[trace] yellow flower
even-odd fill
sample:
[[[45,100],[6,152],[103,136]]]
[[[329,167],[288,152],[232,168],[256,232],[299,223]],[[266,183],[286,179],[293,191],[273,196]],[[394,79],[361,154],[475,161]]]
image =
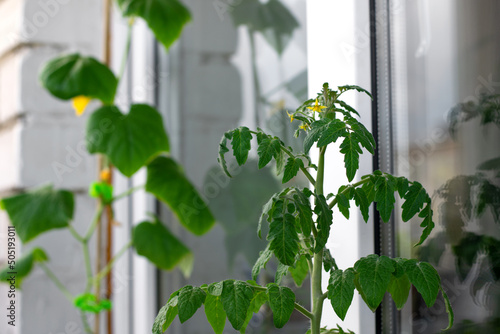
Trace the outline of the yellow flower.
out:
[[[75,111],[77,116],[81,116],[84,112],[87,106],[91,100],[91,98],[84,96],[76,96],[70,101],[72,101],[72,105]]]
[[[320,106],[318,103],[318,99],[316,99],[315,104],[313,107],[306,107],[309,109],[313,111],[319,112],[323,111],[321,110],[327,107],[323,106]]]
[[[288,116],[290,117],[290,122],[293,122],[294,119],[294,115],[289,113],[287,112],[289,111],[286,111]]]
[[[303,123],[305,124],[303,124],[300,126],[298,127],[301,129],[305,131],[306,131],[309,126],[310,125]]]

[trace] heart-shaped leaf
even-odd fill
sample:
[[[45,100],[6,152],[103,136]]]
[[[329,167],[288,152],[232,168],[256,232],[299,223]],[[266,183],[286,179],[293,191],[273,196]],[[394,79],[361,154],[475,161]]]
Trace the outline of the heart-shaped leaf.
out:
[[[74,200],[72,192],[61,190],[55,190],[49,185],[18,195],[2,199],[0,202],[0,207],[6,210],[11,222],[15,226],[16,231],[22,242],[26,243],[40,234],[51,229],[67,227],[73,217],[74,205]]]
[[[159,268],[166,270],[172,270],[178,263],[183,271],[185,276],[189,276],[192,263],[192,255],[189,249],[170,232],[160,221],[156,220],[155,222],[150,222],[146,221],[139,224],[133,229],[132,240],[134,246],[138,254],[144,256]]]
[[[166,203],[177,216],[181,224],[194,234],[201,235],[207,232],[214,224],[215,220],[207,205],[194,187],[185,176],[181,168],[172,158],[163,157],[158,157],[149,164],[147,168],[148,172],[147,174],[146,191],[152,193],[159,199]]]
[[[39,77],[42,84],[53,96],[64,100],[68,100],[78,96],[83,96],[98,99],[107,104],[113,103],[117,87],[118,80],[108,67],[92,57],[85,57],[78,54],[70,54],[61,56],[53,59],[46,64],[41,71]]]
[[[130,177],[149,161],[161,152],[169,152],[169,146],[168,138],[165,131],[162,118],[158,111],[152,107],[144,104],[136,104],[131,106],[130,112],[126,115],[122,114],[116,106],[104,106],[94,112],[89,119],[87,126],[87,132],[86,136],[87,144],[87,148],[90,153],[102,153],[107,155],[111,161],[125,176]]]
[[[13,263],[8,264],[0,270],[0,281],[4,283],[10,284],[14,284],[16,288],[21,288],[22,281],[28,276],[36,262],[44,262],[48,260],[46,253],[40,248],[34,248],[28,253],[24,255]]]
[[[191,17],[187,8],[182,5],[179,1],[175,0],[117,0],[124,16],[138,16],[143,18],[154,33],[156,38],[168,49],[173,42],[179,38],[184,25],[190,21]]]

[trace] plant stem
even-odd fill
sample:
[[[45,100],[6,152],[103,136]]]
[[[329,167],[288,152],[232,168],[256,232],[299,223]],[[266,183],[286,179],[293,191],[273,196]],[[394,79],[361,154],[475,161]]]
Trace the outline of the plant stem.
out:
[[[92,285],[92,273],[90,257],[89,249],[88,245],[88,241],[87,241],[83,243],[82,243],[84,259],[86,272],[87,280],[85,291],[85,293],[89,293],[91,289]]]
[[[320,330],[322,311],[324,299],[321,285],[323,265],[323,249],[314,255],[313,262],[313,269],[311,275],[311,294],[312,314],[313,316],[311,320],[311,334],[320,334]],[[321,148],[318,163],[318,169],[315,186],[315,191],[317,195],[323,195],[323,191],[326,147]]]
[[[130,241],[122,247],[113,257],[102,270],[98,273],[97,273],[93,279],[94,282],[97,282],[101,280],[111,271],[112,267],[116,261],[117,260],[123,255],[128,248],[132,245],[132,241]]]
[[[72,304],[74,298],[67,288],[64,285],[50,269],[42,262],[38,263],[42,269],[43,269],[45,273],[53,282],[57,287],[65,296]]]
[[[310,319],[313,319],[313,314],[306,309],[302,306],[296,302],[295,303],[295,309]]]
[[[258,75],[256,55],[256,49],[254,33],[253,29],[248,29],[248,33],[249,37],[251,54],[251,62],[253,79],[254,87],[254,97],[255,109],[254,107],[255,126],[258,127],[260,126],[260,106],[261,98],[260,85]]]
[[[75,230],[71,224],[69,224],[68,227],[68,229],[74,238],[78,240],[80,242],[84,242],[84,238]]]
[[[82,241],[83,243],[87,243],[89,241],[93,234],[101,218],[103,211],[103,207],[101,203],[99,203],[98,206],[96,213],[86,234]]]
[[[121,199],[128,196],[136,191],[144,188],[146,186],[144,185],[139,185],[141,186],[137,186],[130,188],[122,193],[114,197],[113,196],[112,202],[116,201],[117,200]]]
[[[301,170],[306,177],[312,184],[316,184],[316,181],[312,176],[307,170],[305,167],[300,167]],[[288,155],[293,158],[295,158],[295,156],[287,149],[283,146],[281,146],[282,150]]]
[[[86,333],[93,334],[93,332],[88,322],[88,320],[83,311],[81,311],[80,314],[81,320],[84,327]]]
[[[343,193],[347,192],[350,187],[355,188],[366,183],[370,181],[369,177],[364,179],[362,179],[362,180],[351,185],[342,191],[341,193]],[[329,209],[331,209],[335,206],[337,202],[337,198],[335,196],[334,198],[330,204],[329,205]]]
[[[123,77],[124,73],[125,73],[126,67],[130,53],[130,49],[132,36],[133,26],[133,19],[129,19],[127,31],[126,43],[124,52],[123,54],[121,63],[118,76],[117,78],[119,83]]]

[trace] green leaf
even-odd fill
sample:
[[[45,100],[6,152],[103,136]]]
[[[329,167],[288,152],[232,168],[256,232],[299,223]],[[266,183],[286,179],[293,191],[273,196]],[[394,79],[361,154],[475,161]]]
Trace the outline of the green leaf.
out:
[[[145,20],[157,39],[168,49],[174,41],[178,39],[185,24],[191,20],[190,14],[187,8],[180,2],[176,0],[117,0],[124,16],[132,17],[137,16],[141,17]]]
[[[325,146],[336,141],[338,138],[346,134],[346,128],[345,123],[338,119],[334,119],[329,121],[327,125],[322,129],[317,145],[319,147]]]
[[[359,146],[358,140],[357,142],[355,136],[354,138],[350,132],[345,138],[340,146],[340,151],[344,156],[344,161],[346,172],[347,177],[349,182],[353,180],[356,173],[359,167],[359,154],[363,152]]]
[[[402,276],[398,277],[394,275],[392,276],[387,290],[391,295],[393,299],[398,310],[401,310],[405,304],[408,298],[411,285],[407,275],[403,274]]]
[[[96,198],[100,198],[102,199],[104,203],[110,203],[113,198],[113,186],[107,183],[107,182],[102,181],[100,182],[92,182],[89,187],[89,196]]]
[[[85,293],[74,298],[73,303],[75,307],[85,312],[98,313],[104,310],[109,310],[112,308],[112,304],[110,300],[106,299],[100,299],[98,302],[95,294]]]
[[[416,214],[420,211],[424,204],[424,203],[428,201],[428,196],[426,191],[419,182],[414,182],[409,188],[407,192],[404,197],[405,201],[402,205],[402,219],[406,222],[412,218]]]
[[[424,227],[424,229],[421,236],[419,241],[415,246],[421,245],[427,238],[428,237],[435,226],[435,225],[432,219],[433,214],[433,210],[431,208],[431,204],[432,203],[428,202],[425,208],[419,213],[419,217],[424,219],[420,225],[422,227]]]
[[[248,325],[253,316],[254,313],[258,313],[261,307],[268,301],[268,297],[266,291],[255,291],[249,307],[248,309],[246,318],[244,323],[240,330],[240,333],[245,333]]]
[[[307,258],[303,255],[304,256],[300,256],[294,267],[296,268],[290,267],[288,269],[295,283],[298,287],[302,286],[302,284],[307,277],[307,276],[309,272],[309,268],[307,260]]]
[[[281,141],[277,138],[271,138],[267,135],[263,133],[258,133],[257,137],[258,143],[258,150],[257,150],[259,158],[258,167],[260,169],[264,167],[271,161],[273,157],[277,158],[281,150]]]
[[[17,195],[11,197],[3,198],[0,202],[1,207],[5,209],[13,225],[16,229],[17,234],[24,244],[46,231],[57,228],[62,228],[67,227],[73,218],[74,206],[74,198],[71,192],[63,190],[54,190],[52,186],[48,185]]]
[[[284,216],[273,218],[267,239],[270,240],[270,245],[269,249],[273,252],[280,262],[290,266],[294,264],[295,257],[299,250],[299,240],[295,225],[295,217],[287,212]]]
[[[222,301],[223,307],[231,324],[235,330],[240,330],[245,321],[248,309],[249,309],[250,303],[253,297],[253,290],[246,282],[233,280],[227,280],[223,282]]]
[[[58,57],[51,60],[42,68],[39,78],[43,86],[54,96],[64,100],[68,100],[78,96],[84,96],[97,99],[106,104],[113,104],[118,82],[115,76],[108,67],[91,57],[85,57],[78,54],[71,54]]]
[[[340,270],[333,270],[331,273],[328,287],[328,291],[327,295],[331,302],[333,308],[335,312],[341,320],[344,320],[347,312],[352,302],[355,287],[354,282],[355,274],[353,268],[349,268],[344,271]]]
[[[293,196],[295,205],[298,213],[297,218],[303,235],[307,237],[311,234],[312,225],[314,224],[313,219],[313,214],[308,197],[304,193],[304,192],[298,189],[295,189],[295,193]]]
[[[153,334],[162,334],[167,329],[178,314],[178,297],[180,290],[176,291],[177,292],[172,293],[167,302],[160,310],[154,322],[152,330]]]
[[[388,222],[390,220],[391,214],[394,208],[395,198],[394,194],[395,186],[391,180],[382,176],[377,178],[375,185],[375,201],[377,202],[376,207],[380,214],[381,218],[384,222]]]
[[[188,181],[180,167],[174,160],[168,157],[158,157],[147,166],[147,175],[146,190],[154,195],[168,205],[178,218],[181,224],[191,232],[197,235],[201,235],[207,232],[215,223],[214,217],[201,197],[193,185]]]
[[[337,202],[337,206],[340,212],[344,215],[346,219],[349,219],[349,212],[350,204],[349,200],[345,194],[344,193],[340,193],[336,195]]]
[[[369,202],[366,194],[363,188],[356,188],[354,191],[354,195],[355,205],[359,207],[365,222],[368,222],[369,216],[369,210],[370,202]]]
[[[132,233],[132,243],[138,254],[145,257],[160,269],[167,270],[173,269],[176,265],[187,262],[192,264],[192,255],[189,249],[167,229],[168,228],[157,220],[154,222],[145,221],[135,226]],[[186,271],[184,276],[189,276],[190,268]]]
[[[389,258],[385,256],[379,256],[373,254],[362,258],[356,262],[354,268],[359,277],[359,287],[362,291],[362,297],[371,310],[374,311],[378,307],[382,300],[390,282],[394,270],[393,261]]]
[[[206,317],[212,328],[215,334],[222,334],[225,326],[226,320],[226,314],[222,305],[222,300],[220,296],[216,296],[209,294],[206,297],[204,305]]]
[[[363,92],[367,94],[369,97],[373,99],[372,95],[368,91],[361,87],[356,85],[345,85],[343,86],[339,86],[338,89],[342,92],[350,90],[355,90],[359,92]]]
[[[244,164],[248,157],[248,153],[251,148],[251,143],[252,135],[250,131],[247,127],[240,127],[232,131],[232,142],[233,154],[236,158],[237,162],[240,166]]]
[[[182,288],[179,293],[178,300],[178,313],[180,322],[183,323],[192,317],[196,311],[200,308],[203,303],[205,302],[206,294],[201,288],[197,287],[193,287],[188,285]]]
[[[232,131],[228,132],[226,132],[221,139],[220,143],[219,144],[219,154],[217,159],[220,165],[228,177],[232,177],[231,176],[228,170],[227,165],[225,158],[225,154],[230,151],[227,147],[227,141],[228,139],[232,139]]]
[[[418,261],[413,259],[405,262],[404,267],[410,281],[415,287],[422,296],[425,302],[428,307],[432,307],[436,300],[440,287],[440,279],[439,275],[432,265],[428,263],[424,262],[416,262]]]
[[[303,161],[299,158],[294,158],[290,157],[289,159],[288,157],[287,163],[285,166],[283,178],[282,183],[285,183],[289,181],[294,177],[295,177],[300,169],[304,167]]]
[[[269,300],[269,304],[271,309],[273,313],[273,321],[276,328],[281,328],[288,322],[293,311],[295,306],[295,295],[291,289],[287,287],[279,286],[273,283],[267,284],[267,292]]]
[[[268,244],[265,250],[260,252],[259,257],[254,265],[252,269],[252,278],[253,280],[257,280],[258,276],[259,275],[261,270],[265,267],[267,263],[270,259],[273,253],[269,248],[271,246]]]
[[[207,288],[208,293],[214,296],[221,296],[223,288],[223,282],[213,282],[215,283],[211,283]]]
[[[330,120],[324,118],[314,122],[310,125],[311,129],[308,131],[306,136],[304,140],[304,154],[308,154],[312,146],[321,136],[327,130],[328,126],[329,128]]]
[[[289,266],[279,262],[276,270],[275,277],[275,283],[279,285],[284,277],[286,276],[288,272]]]
[[[332,269],[338,270],[338,267],[335,260],[332,256],[329,249],[325,248],[323,254],[323,262],[325,271],[328,272]]]
[[[107,155],[111,161],[125,176],[130,177],[149,161],[160,153],[169,151],[169,142],[163,124],[162,118],[158,111],[148,105],[142,104],[136,104],[131,106],[130,112],[126,115],[122,114],[116,106],[105,106],[100,108],[92,114],[88,122],[86,133],[87,148],[90,153],[102,153]]]
[[[330,231],[330,227],[332,223],[333,217],[333,213],[329,208],[325,198],[323,195],[316,195],[316,202],[314,212],[318,215],[317,220],[318,225],[316,241],[314,251],[316,254],[324,248],[329,237]]]
[[[399,195],[401,198],[405,198],[404,197],[407,192],[409,188],[409,180],[404,177],[398,177],[397,180],[397,187]]]
[[[452,306],[448,297],[444,290],[443,290],[441,286],[440,290],[442,293],[445,303],[446,312],[448,313],[449,324],[448,325],[443,331],[449,330],[453,326],[454,320],[454,313],[452,307]]]
[[[32,269],[34,264],[38,262],[46,262],[48,258],[45,252],[40,248],[34,248],[26,254],[21,257],[14,262],[16,263],[10,263],[1,268],[0,273],[0,282],[8,284],[14,284],[16,288],[20,289],[23,281],[30,273]]]
[[[360,114],[352,107],[345,102],[341,100],[334,101],[337,103],[341,106],[346,110],[349,112],[358,116],[360,116]]]

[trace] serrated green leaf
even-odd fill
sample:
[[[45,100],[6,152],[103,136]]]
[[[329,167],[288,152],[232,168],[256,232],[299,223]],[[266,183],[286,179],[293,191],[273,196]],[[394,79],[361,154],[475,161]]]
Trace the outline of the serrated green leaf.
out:
[[[191,16],[187,8],[180,2],[176,0],[117,0],[118,3],[124,16],[133,17],[138,16],[144,19],[154,34],[157,40],[161,42],[167,50],[174,41],[178,39],[185,24],[191,20]]]
[[[178,296],[180,289],[171,294],[167,302],[160,310],[158,314],[155,319],[152,330],[153,334],[162,334],[167,329],[178,314],[178,306],[177,308],[178,300]]]
[[[346,85],[342,86],[339,86],[338,88],[341,92],[351,90],[357,90],[355,91],[366,93],[369,97],[373,99],[372,95],[368,91],[361,87],[356,85]]]
[[[338,119],[333,119],[323,128],[320,134],[317,144],[318,147],[322,147],[334,142],[340,137],[346,134],[346,129],[345,123]]]
[[[444,329],[442,330],[445,331],[451,329],[453,325],[454,321],[454,314],[452,306],[448,297],[444,290],[443,290],[441,286],[440,290],[442,293],[445,303],[446,313],[447,311],[449,322],[448,326]]]
[[[71,54],[57,57],[49,61],[42,69],[39,77],[42,84],[53,96],[64,100],[68,100],[78,96],[83,96],[98,99],[104,103],[109,104],[113,103],[117,87],[118,80],[108,67],[94,58],[81,56],[80,54]]]
[[[355,205],[359,207],[365,222],[368,222],[369,216],[369,208],[370,204],[368,200],[368,198],[363,188],[356,188],[354,191],[354,195]]]
[[[302,233],[306,237],[311,234],[312,225],[314,224],[313,219],[313,214],[308,197],[304,193],[304,192],[298,189],[295,189],[295,193],[293,197],[298,213],[297,217]]]
[[[432,219],[433,214],[433,210],[431,208],[431,204],[429,201],[423,210],[419,213],[419,217],[424,219],[420,225],[422,227],[424,227],[424,229],[421,236],[419,241],[415,246],[421,245],[427,238],[428,237],[435,226],[435,225]]]
[[[279,286],[273,283],[267,284],[267,292],[269,300],[269,304],[271,309],[273,313],[273,321],[276,328],[281,328],[288,322],[293,311],[295,306],[295,295],[291,289],[287,287]]]
[[[375,185],[373,181],[371,180],[372,176],[370,175],[365,175],[370,178],[370,181],[362,185],[361,189],[365,192],[367,199],[370,204],[375,201]]]
[[[359,277],[359,285],[362,291],[362,295],[364,300],[373,312],[378,307],[382,300],[389,284],[394,270],[393,261],[389,258],[385,256],[379,256],[373,254],[362,258],[356,262],[354,268]]]
[[[108,156],[111,161],[125,176],[130,177],[144,165],[160,153],[169,151],[169,142],[163,125],[163,121],[159,112],[150,106],[143,104],[136,104],[131,106],[130,112],[126,115],[122,114],[116,106],[104,106],[95,111],[88,120],[86,134],[87,149],[91,153],[102,153]]]
[[[382,176],[377,178],[375,185],[375,198],[377,211],[380,213],[381,218],[384,222],[388,222],[390,220],[391,214],[394,208],[395,198],[394,193],[395,189],[395,185],[388,179]]]
[[[188,285],[182,288],[179,293],[178,300],[178,313],[180,322],[183,323],[190,319],[201,306],[205,302],[206,294],[201,288]]]
[[[287,161],[287,156],[284,151],[280,151],[276,158],[276,175],[281,175],[284,171],[285,166]]]
[[[213,329],[215,334],[222,334],[224,329],[227,317],[223,307],[222,302],[221,296],[216,296],[209,294],[206,297],[204,304],[205,313],[208,321]]]
[[[190,261],[192,257],[190,250],[163,225],[160,221],[156,220],[155,222],[151,222],[145,221],[135,226],[132,233],[132,243],[138,254],[145,257],[157,267],[164,270],[170,270],[184,261]]]
[[[345,102],[341,100],[334,101],[337,103],[341,106],[346,110],[355,115],[360,116],[360,114],[352,107]]]
[[[235,157],[237,162],[240,166],[244,164],[248,157],[248,153],[251,148],[251,143],[252,135],[250,131],[247,127],[240,127],[232,131],[232,142],[233,154]]]
[[[325,248],[323,254],[323,262],[325,271],[328,272],[332,269],[338,270],[338,267],[335,260],[332,256],[329,249]]]
[[[270,245],[269,249],[271,250],[281,263],[288,265],[293,265],[294,263],[295,257],[299,250],[299,240],[295,224],[295,217],[292,215],[287,213],[280,217],[275,217],[270,224],[270,230],[267,239],[270,240]]]
[[[258,276],[259,275],[261,270],[265,267],[267,263],[270,259],[273,253],[272,252],[269,248],[271,244],[268,244],[265,250],[261,252],[260,251],[259,257],[254,265],[252,269],[252,278],[253,280],[257,280]]]
[[[223,307],[231,324],[235,330],[239,330],[244,324],[249,306],[254,294],[253,295],[253,290],[246,282],[233,280],[227,280],[223,282],[222,301]]]
[[[282,181],[282,183],[285,183],[289,181],[294,177],[295,177],[300,169],[304,167],[303,161],[299,158],[294,158],[290,157],[289,159],[288,157],[287,163],[285,166],[284,173]]]
[[[340,151],[344,156],[344,163],[348,180],[350,183],[353,179],[359,167],[359,155],[362,151],[356,138],[349,133],[345,138],[340,146]]]
[[[252,318],[254,313],[258,313],[261,307],[268,301],[268,297],[266,291],[255,291],[249,307],[248,309],[246,318],[244,323],[240,330],[240,333],[244,334],[249,323]]]
[[[346,219],[349,219],[349,212],[350,204],[349,200],[345,194],[344,193],[340,193],[336,195],[337,205],[338,208],[340,212],[344,215]]]
[[[316,202],[314,212],[318,215],[317,220],[318,225],[317,228],[317,234],[314,252],[317,253],[322,250],[325,246],[329,236],[330,232],[330,227],[332,223],[333,217],[333,213],[329,208],[325,198],[323,195],[316,195]]]
[[[405,262],[404,267],[405,267],[405,271],[410,281],[415,287],[422,296],[425,302],[428,307],[432,307],[436,300],[440,287],[440,279],[439,275],[432,265],[428,263],[424,262],[416,262],[418,261],[413,259]]]
[[[223,282],[213,282],[215,283],[211,283],[207,288],[208,295],[209,294],[210,294],[214,296],[221,296],[223,288]]]
[[[318,140],[322,134],[326,129],[329,126],[330,120],[324,118],[317,121],[315,121],[310,125],[311,129],[308,131],[306,136],[304,140],[304,153],[307,154],[309,153],[310,149],[314,143],[314,142],[319,141]]]
[[[221,167],[225,173],[228,177],[231,177],[227,167],[227,163],[225,159],[225,154],[230,151],[227,147],[227,139],[231,140],[232,138],[232,131],[228,132],[226,132],[221,139],[220,143],[219,144],[219,150],[218,157],[217,159]]]
[[[15,260],[15,263],[11,263],[4,266],[0,271],[0,282],[5,283],[10,285],[13,284],[17,289],[21,288],[23,280],[29,275],[34,265],[38,262],[44,262],[48,260],[48,258],[44,250],[37,247],[28,252],[19,258]],[[12,280],[12,275],[14,275],[14,280]]]
[[[331,302],[333,308],[335,312],[341,320],[344,320],[347,312],[352,302],[355,287],[354,282],[355,274],[353,268],[349,268],[344,271],[339,269],[331,271],[327,295]]]
[[[190,231],[197,235],[201,235],[207,232],[214,225],[215,220],[206,204],[194,187],[185,176],[179,165],[172,159],[168,157],[158,157],[147,166],[147,175],[146,190],[154,195],[168,205],[178,218],[180,223]]]
[[[401,310],[405,304],[408,298],[411,285],[407,275],[403,273],[400,277],[392,276],[387,290],[391,295],[393,299],[398,310]]]
[[[279,262],[276,270],[274,282],[279,285],[284,277],[286,276],[288,272],[289,266]]]
[[[73,218],[74,206],[74,198],[71,192],[63,190],[54,190],[52,186],[48,185],[17,195],[1,199],[2,207],[6,210],[11,222],[16,229],[17,234],[23,243],[26,243],[48,230],[67,227]]]
[[[420,211],[424,204],[428,200],[428,196],[426,191],[419,182],[414,182],[409,188],[407,192],[404,197],[405,201],[402,205],[402,219],[406,222],[412,218],[416,214]]]
[[[309,272],[309,268],[308,264],[307,259],[303,254],[302,256],[300,256],[295,265],[295,268],[291,267],[288,268],[289,271],[295,283],[298,287],[301,287]]]
[[[372,134],[364,127],[364,125],[354,118],[350,118],[347,122],[351,126],[352,134],[359,143],[373,155],[376,147],[375,139],[374,139]]]
[[[257,136],[258,143],[258,147],[257,152],[259,157],[258,168],[260,169],[264,167],[271,161],[274,156],[275,160],[277,158],[281,150],[281,141],[277,138],[271,138],[265,134],[259,132]]]
[[[397,180],[397,189],[400,197],[403,199],[409,188],[409,181],[407,178],[403,177],[398,177]]]

